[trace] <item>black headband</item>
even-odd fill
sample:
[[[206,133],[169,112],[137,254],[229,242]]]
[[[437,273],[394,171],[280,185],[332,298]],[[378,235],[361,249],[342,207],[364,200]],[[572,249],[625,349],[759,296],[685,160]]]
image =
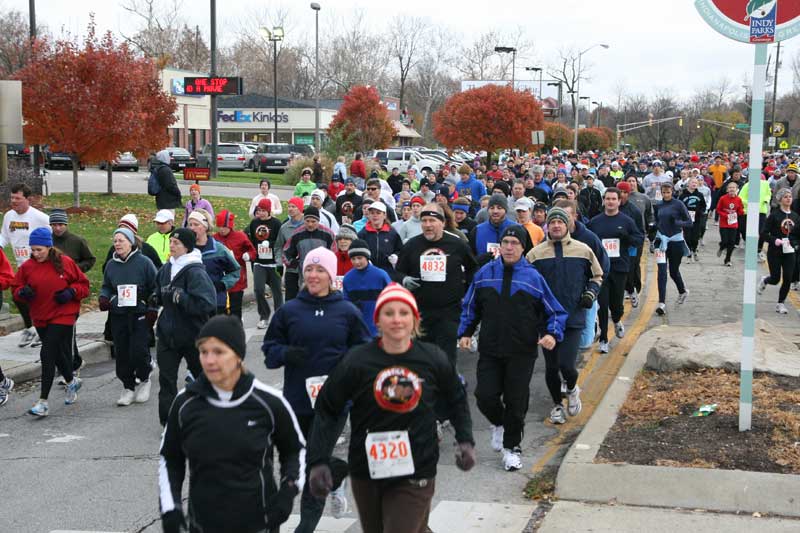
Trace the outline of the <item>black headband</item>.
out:
[[[423,217],[427,216],[436,218],[444,222],[446,217],[437,211],[431,210],[425,210],[427,211],[422,211],[420,214],[420,219]]]

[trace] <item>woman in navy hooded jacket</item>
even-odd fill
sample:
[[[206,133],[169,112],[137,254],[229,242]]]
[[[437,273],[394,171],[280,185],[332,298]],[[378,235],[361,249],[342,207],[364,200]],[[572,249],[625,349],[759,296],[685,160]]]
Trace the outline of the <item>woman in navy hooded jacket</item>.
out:
[[[337,258],[333,252],[322,246],[307,253],[303,262],[304,287],[295,298],[287,302],[276,311],[264,339],[263,349],[267,368],[284,368],[284,381],[283,394],[295,412],[303,434],[307,439],[314,419],[313,403],[324,381],[351,347],[370,341],[372,337],[357,307],[343,297],[342,293],[331,288],[337,272]],[[314,499],[305,486],[301,502],[301,520],[296,532],[313,532],[321,517],[325,502]],[[331,496],[340,502],[344,495],[343,480],[348,470],[345,461],[337,460],[332,465],[335,488]],[[340,422],[340,433],[348,416],[344,412]]]

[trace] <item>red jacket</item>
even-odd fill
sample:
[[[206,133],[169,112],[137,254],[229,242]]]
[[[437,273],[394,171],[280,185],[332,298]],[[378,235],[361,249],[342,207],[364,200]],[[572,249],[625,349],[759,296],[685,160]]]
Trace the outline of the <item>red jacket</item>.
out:
[[[19,267],[12,285],[14,289],[14,297],[19,300],[18,291],[28,284],[33,290],[35,294],[33,299],[30,303],[30,313],[34,327],[43,327],[51,324],[66,325],[75,325],[80,309],[80,301],[89,296],[89,280],[77,266],[74,261],[66,255],[62,255],[63,274],[59,275],[51,261],[47,260],[41,263],[32,258],[26,261]],[[70,301],[64,304],[58,304],[55,299],[55,293],[69,287],[75,290],[75,297]]]
[[[348,251],[344,251],[336,250],[337,262],[337,276],[343,276],[349,272],[353,267]]]
[[[221,243],[229,249],[230,249],[240,266],[240,276],[239,281],[227,292],[242,292],[247,286],[247,267],[245,262],[242,258],[244,253],[248,253],[251,260],[257,258],[257,251],[248,237],[243,231],[231,230],[225,238],[219,232],[213,235],[214,239]]]
[[[738,216],[743,215],[744,211],[742,201],[738,196],[732,197],[727,193],[719,197],[716,210],[720,217],[719,224],[719,228],[738,228]],[[732,223],[728,223],[728,215],[734,213],[737,215],[737,221]]]
[[[345,185],[340,182],[331,182],[328,186],[327,190],[329,198],[335,202],[339,193],[340,192],[345,189]]]
[[[351,163],[349,171],[351,176],[358,176],[366,179],[366,169],[365,164],[363,160],[355,160]]]
[[[8,260],[4,253],[0,249],[0,290],[4,290],[8,288],[12,285],[15,275],[9,261]]]

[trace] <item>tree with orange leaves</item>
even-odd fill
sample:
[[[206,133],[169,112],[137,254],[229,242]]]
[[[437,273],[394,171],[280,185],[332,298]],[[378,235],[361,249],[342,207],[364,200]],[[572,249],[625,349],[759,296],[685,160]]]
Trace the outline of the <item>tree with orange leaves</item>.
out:
[[[32,61],[13,76],[22,82],[24,134],[27,143],[47,145],[52,151],[71,153],[73,169],[73,207],[80,207],[78,180],[78,161],[91,163],[115,159],[117,151],[147,152],[163,148],[170,141],[166,130],[175,120],[176,100],[162,90],[155,65],[151,60],[139,58],[125,44],[117,45],[109,32],[98,40],[92,20],[82,47],[73,41],[59,40],[52,44],[46,41],[37,41],[34,46]]]
[[[510,86],[488,85],[458,93],[449,98],[441,109],[434,114],[434,136],[448,148],[460,148],[473,151],[486,150],[488,155],[499,149],[510,148],[531,149],[531,132],[543,129],[544,119],[539,102],[527,91],[515,91]]]
[[[341,107],[333,118],[329,127],[330,136],[341,140],[339,149],[345,151],[358,151],[365,152],[369,150],[388,147],[397,132],[389,116],[386,106],[381,102],[379,94],[376,88],[371,86],[354,86],[344,97]]]

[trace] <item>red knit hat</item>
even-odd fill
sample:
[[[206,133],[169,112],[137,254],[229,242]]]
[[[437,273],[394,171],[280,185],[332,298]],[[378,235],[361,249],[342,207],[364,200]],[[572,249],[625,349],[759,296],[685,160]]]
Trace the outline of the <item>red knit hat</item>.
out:
[[[258,203],[257,205],[257,209],[260,209],[265,210],[271,213],[271,211],[272,203],[270,199],[266,198],[262,198]]]
[[[302,199],[298,197],[293,197],[289,199],[287,203],[290,204],[294,205],[298,210],[303,211],[305,206],[304,207],[304,203]]]
[[[216,223],[217,227],[227,227],[233,230],[234,224],[235,215],[227,210],[223,210],[216,214]]]
[[[420,318],[416,300],[412,293],[406,289],[401,285],[397,283],[391,283],[385,287],[376,300],[375,309],[373,316],[373,321],[377,322],[379,313],[382,306],[387,303],[393,301],[399,301],[407,304],[411,309],[417,319]]]

